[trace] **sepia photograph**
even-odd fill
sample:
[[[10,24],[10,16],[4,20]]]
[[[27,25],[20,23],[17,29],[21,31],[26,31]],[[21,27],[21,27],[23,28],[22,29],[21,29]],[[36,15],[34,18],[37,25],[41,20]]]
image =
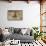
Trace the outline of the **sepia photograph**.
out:
[[[21,10],[8,10],[8,15],[7,16],[8,20],[14,20],[12,21],[21,20],[23,19],[23,11]]]

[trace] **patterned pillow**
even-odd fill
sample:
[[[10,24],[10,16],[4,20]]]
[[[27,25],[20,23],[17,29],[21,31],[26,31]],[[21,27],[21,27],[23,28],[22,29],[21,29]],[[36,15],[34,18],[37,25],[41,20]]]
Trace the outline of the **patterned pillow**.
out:
[[[14,33],[20,33],[21,29],[22,28],[14,28]]]
[[[14,33],[14,27],[9,27],[8,32],[13,33]]]

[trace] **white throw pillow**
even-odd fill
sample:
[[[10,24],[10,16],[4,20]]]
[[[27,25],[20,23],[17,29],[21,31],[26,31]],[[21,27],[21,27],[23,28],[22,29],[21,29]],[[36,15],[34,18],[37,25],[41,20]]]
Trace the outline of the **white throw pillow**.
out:
[[[9,34],[8,29],[3,29],[3,34],[5,35],[9,35],[10,33]]]
[[[23,35],[27,32],[27,28],[23,28],[22,27],[21,32]]]

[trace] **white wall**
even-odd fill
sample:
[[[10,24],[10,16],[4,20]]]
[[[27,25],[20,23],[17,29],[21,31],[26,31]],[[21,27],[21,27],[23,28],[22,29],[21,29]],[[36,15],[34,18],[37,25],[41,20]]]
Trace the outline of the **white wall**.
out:
[[[11,3],[5,2],[1,2],[0,0],[0,27],[12,27],[10,26],[15,27],[22,27],[20,28],[25,27],[30,27],[31,28],[33,26],[40,26],[40,4],[39,3],[35,1],[33,3],[33,1],[28,4],[27,3],[23,1],[22,3],[22,1],[16,2],[18,1],[14,2],[14,1]],[[7,11],[10,10],[23,10],[23,20],[21,21],[8,21],[7,18]]]

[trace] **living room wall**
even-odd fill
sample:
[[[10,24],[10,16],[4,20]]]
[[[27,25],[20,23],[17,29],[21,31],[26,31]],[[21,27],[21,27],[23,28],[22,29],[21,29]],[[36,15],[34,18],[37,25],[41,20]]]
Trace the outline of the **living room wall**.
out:
[[[15,1],[17,2],[13,1],[12,3],[0,1],[0,27],[15,27],[19,28],[17,27],[21,28],[25,28],[29,27],[30,28],[34,26],[40,26],[40,4],[36,1],[32,1],[28,3],[30,4],[27,4],[27,3],[23,1],[24,2],[20,1]],[[23,10],[23,20],[21,21],[9,21],[7,18],[7,13],[8,15],[7,11],[10,10]]]

